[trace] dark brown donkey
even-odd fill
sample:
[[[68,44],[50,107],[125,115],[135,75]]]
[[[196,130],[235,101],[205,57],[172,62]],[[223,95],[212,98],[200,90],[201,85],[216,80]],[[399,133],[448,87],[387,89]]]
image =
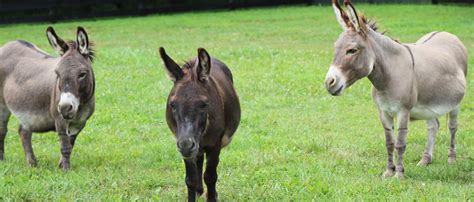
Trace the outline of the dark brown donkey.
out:
[[[59,136],[62,155],[58,166],[66,171],[70,166],[70,157],[76,137],[84,127],[88,119],[93,113],[95,104],[94,93],[94,77],[92,66],[93,53],[89,45],[88,37],[84,28],[78,27],[77,32],[77,41],[66,42],[57,36],[52,27],[48,27],[46,34],[51,46],[59,53],[60,57],[54,57],[42,51],[32,44],[21,40],[10,42],[0,48],[0,160],[4,160],[4,142],[7,131],[7,126],[10,115],[14,115],[20,123],[19,132],[27,161],[30,166],[36,166],[37,162],[31,144],[31,137],[33,132],[57,131]]]
[[[186,169],[186,176],[185,180],[188,190],[188,201],[195,201],[197,196],[203,193],[202,177],[204,154],[206,152],[206,170],[204,174],[204,180],[207,186],[207,201],[217,201],[216,183],[217,181],[217,168],[219,161],[220,150],[230,143],[231,139],[239,124],[240,120],[240,106],[238,97],[234,88],[232,74],[226,65],[218,60],[210,57],[206,50],[202,48],[198,49],[198,57],[188,62],[181,69],[166,53],[164,48],[160,48],[160,53],[169,79],[175,83],[168,97],[166,115],[168,126],[175,135],[177,140],[177,148],[184,160]]]

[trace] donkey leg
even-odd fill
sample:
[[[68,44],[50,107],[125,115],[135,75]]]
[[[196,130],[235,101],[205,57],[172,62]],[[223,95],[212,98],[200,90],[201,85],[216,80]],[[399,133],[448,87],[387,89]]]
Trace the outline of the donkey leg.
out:
[[[204,176],[204,180],[206,184],[207,188],[207,192],[205,195],[207,199],[207,201],[213,202],[218,200],[218,195],[216,191],[216,183],[218,178],[217,171],[217,167],[219,163],[219,161],[220,149],[215,148],[217,149],[211,149],[206,152],[206,168]]]
[[[70,139],[68,135],[64,133],[59,133],[60,145],[61,157],[59,163],[59,168],[63,169],[64,170],[69,170],[70,166],[70,156],[72,152],[72,145]]]
[[[188,201],[190,202],[194,202],[196,201],[198,182],[198,172],[197,168],[196,159],[186,159],[184,160],[186,169],[186,174],[185,181],[187,186],[188,192]]]
[[[0,161],[3,160],[4,160],[4,142],[7,134],[8,126],[8,121],[11,113],[8,110],[5,106],[0,105]]]
[[[458,125],[457,121],[457,117],[459,112],[459,108],[457,108],[449,112],[449,129],[451,138],[450,141],[450,146],[448,154],[448,163],[455,163],[456,159],[455,142],[455,137],[457,130]]]
[[[37,161],[34,154],[31,141],[32,133],[32,132],[25,129],[20,125],[19,129],[19,133],[22,143],[25,154],[26,160],[31,167],[36,167],[37,165]]]
[[[204,191],[203,186],[203,180],[202,178],[203,174],[203,170],[204,154],[203,153],[199,153],[197,157],[197,168],[198,174],[197,172],[198,178],[197,194],[199,195],[199,196],[203,194]]]
[[[391,117],[386,113],[381,111],[380,113],[379,111],[379,117],[381,121],[384,128],[386,140],[386,146],[388,158],[387,165],[387,167],[384,173],[383,172],[383,177],[392,177],[394,174],[395,170],[395,166],[393,162],[394,141],[393,138],[393,128],[394,126],[393,117]]]
[[[434,146],[436,137],[439,127],[439,122],[437,118],[434,119],[428,120],[426,121],[428,130],[428,139],[425,150],[422,156],[422,158],[418,163],[417,165],[420,166],[425,166],[432,163],[433,150]]]
[[[4,160],[4,143],[7,132],[7,127],[0,126],[0,161],[3,160]]]
[[[77,135],[73,135],[69,136],[70,143],[72,147],[74,147],[75,141],[78,135],[76,134]]]
[[[70,168],[70,156],[72,152],[75,143],[76,137],[77,139],[78,134],[69,136],[68,137],[71,147],[69,154],[69,158],[67,159],[66,159],[63,153],[63,147],[62,140],[60,140],[61,142],[61,151],[62,155],[59,161],[58,167],[63,169],[66,170]],[[67,152],[66,150],[66,154],[67,156]],[[63,165],[67,165],[66,167]],[[66,141],[68,140],[63,140]],[[67,149],[67,144],[66,147]]]
[[[408,133],[409,113],[408,109],[405,111],[400,111],[397,117],[398,125],[398,134],[397,141],[395,145],[395,147],[397,151],[398,156],[397,163],[395,170],[396,171],[395,176],[396,178],[400,178],[400,179],[404,177],[404,173],[403,156],[405,152],[406,148],[406,137]]]

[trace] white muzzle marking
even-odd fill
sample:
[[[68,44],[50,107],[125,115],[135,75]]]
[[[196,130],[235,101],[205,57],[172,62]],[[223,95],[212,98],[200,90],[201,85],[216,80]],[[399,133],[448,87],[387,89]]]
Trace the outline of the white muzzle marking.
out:
[[[326,79],[331,78],[335,78],[337,82],[336,85],[339,84],[345,84],[346,80],[346,79],[340,71],[340,70],[333,65],[331,65],[327,73],[326,78]]]
[[[67,93],[61,93],[60,100],[58,104],[58,112],[62,112],[60,110],[60,106],[67,104],[70,104],[72,107],[72,111],[77,111],[79,104],[79,100],[76,96],[69,92],[65,92]]]

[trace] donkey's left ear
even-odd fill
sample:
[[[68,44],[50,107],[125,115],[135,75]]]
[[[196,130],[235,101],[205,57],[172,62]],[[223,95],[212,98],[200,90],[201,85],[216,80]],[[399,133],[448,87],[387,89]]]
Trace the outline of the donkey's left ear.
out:
[[[350,21],[353,25],[353,28],[354,26],[356,32],[360,32],[361,29],[360,24],[361,24],[357,13],[354,7],[350,1],[351,0],[344,0],[344,3],[347,9],[347,14],[349,17]]]
[[[91,52],[89,48],[89,42],[87,34],[84,28],[80,27],[78,27],[77,30],[77,45],[78,50],[82,55],[89,56]]]
[[[199,80],[204,81],[208,80],[210,73],[211,63],[211,59],[209,55],[205,49],[203,48],[199,48],[198,51],[198,58],[199,64],[197,68],[197,72]]]

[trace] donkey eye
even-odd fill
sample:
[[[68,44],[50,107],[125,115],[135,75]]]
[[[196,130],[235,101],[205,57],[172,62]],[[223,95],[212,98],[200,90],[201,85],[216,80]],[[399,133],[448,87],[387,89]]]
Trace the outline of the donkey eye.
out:
[[[79,80],[83,80],[87,75],[87,73],[83,72],[79,74],[78,78]]]
[[[200,103],[196,106],[200,109],[205,109],[207,107],[207,103],[206,102],[202,102]]]
[[[170,102],[169,104],[172,109],[175,110],[176,108],[176,104],[177,106],[176,102]]]
[[[352,49],[347,50],[346,55],[354,54],[359,50],[354,48]]]

